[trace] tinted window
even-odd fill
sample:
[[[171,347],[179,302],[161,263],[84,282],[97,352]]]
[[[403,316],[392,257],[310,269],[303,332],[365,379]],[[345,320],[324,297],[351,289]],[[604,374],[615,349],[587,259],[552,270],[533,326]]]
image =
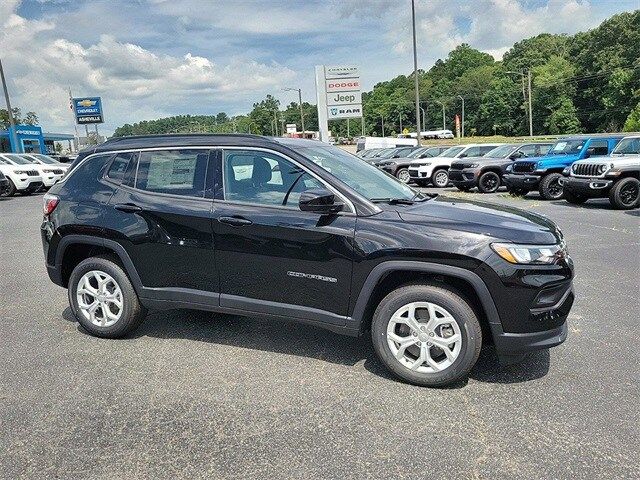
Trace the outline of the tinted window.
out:
[[[521,156],[532,157],[537,156],[539,149],[536,145],[531,144],[529,145],[525,145],[518,149],[518,152],[523,155]]]
[[[469,147],[463,154],[467,156],[467,157],[471,157],[480,156],[481,154],[481,147]]]
[[[487,153],[495,148],[495,145],[491,146],[484,146],[478,147],[479,149],[479,155],[483,155]]]
[[[224,185],[224,199],[227,200],[278,206],[297,206],[301,193],[307,190],[315,188],[324,188],[323,184],[296,165],[281,157],[267,152],[248,150],[229,150],[225,152],[223,165]]]
[[[597,155],[608,155],[608,144],[607,140],[603,140],[597,139],[599,140],[592,140],[588,147],[588,151],[591,156]]]
[[[198,197],[203,197],[206,171],[208,160],[208,152],[201,150],[188,150],[169,150],[145,152],[140,153],[135,183],[136,188],[151,192]]]
[[[127,170],[127,168],[132,157],[132,153],[122,153],[117,155],[111,164],[108,172],[107,173],[108,178],[117,182],[121,182]]]

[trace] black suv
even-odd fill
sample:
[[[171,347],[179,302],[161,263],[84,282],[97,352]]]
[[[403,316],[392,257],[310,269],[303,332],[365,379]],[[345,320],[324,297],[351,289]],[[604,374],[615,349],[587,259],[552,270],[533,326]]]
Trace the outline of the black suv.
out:
[[[340,148],[315,141],[242,135],[179,135],[117,138],[80,154],[65,177],[44,196],[44,217],[41,232],[48,273],[53,282],[67,288],[71,309],[82,326],[93,335],[112,338],[125,336],[140,324],[148,309],[190,308],[241,315],[294,319],[355,337],[371,330],[373,345],[381,361],[396,375],[415,384],[433,386],[448,384],[466,376],[477,360],[482,344],[493,343],[501,360],[512,363],[528,351],[559,345],[567,336],[566,318],[573,302],[573,267],[559,229],[548,219],[529,212],[421,194]]]

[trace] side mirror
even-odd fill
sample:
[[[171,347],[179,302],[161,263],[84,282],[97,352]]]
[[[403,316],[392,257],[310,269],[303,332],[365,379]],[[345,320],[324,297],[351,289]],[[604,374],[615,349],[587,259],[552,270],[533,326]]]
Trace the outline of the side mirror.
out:
[[[520,152],[514,152],[508,157],[512,160],[514,160],[522,157],[525,156],[527,156]]]
[[[464,158],[468,156],[468,155],[464,153],[460,155],[459,158]]]
[[[335,195],[329,190],[322,188],[305,190],[301,195],[299,201],[299,207],[301,211],[315,212],[321,214],[327,214],[339,212],[344,208],[344,204],[335,200]]]

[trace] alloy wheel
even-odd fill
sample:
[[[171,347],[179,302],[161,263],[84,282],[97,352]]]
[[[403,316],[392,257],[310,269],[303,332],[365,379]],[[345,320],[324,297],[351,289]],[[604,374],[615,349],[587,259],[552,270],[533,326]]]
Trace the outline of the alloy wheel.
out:
[[[400,308],[392,315],[387,328],[387,344],[391,352],[398,362],[410,370],[419,373],[433,373],[442,371],[451,366],[459,356],[462,348],[462,336],[460,328],[454,317],[445,308],[430,302],[412,302]]]
[[[557,179],[555,179],[550,182],[548,186],[548,191],[549,195],[552,199],[556,199],[560,198],[563,194],[563,188],[560,184]]]
[[[437,187],[446,187],[448,183],[449,179],[448,173],[446,171],[442,170],[436,174],[435,179],[435,183]]]
[[[409,183],[410,179],[410,175],[408,170],[406,169],[402,169],[397,172],[397,177],[401,182],[405,183]]]
[[[76,293],[77,302],[81,312],[84,317],[96,326],[107,327],[114,325],[121,317],[123,310],[123,298],[122,291],[120,287],[113,277],[102,271],[96,270],[92,270],[83,275],[79,281],[77,286]]]
[[[640,191],[640,186],[636,183],[629,183],[623,186],[620,190],[620,199],[621,203],[627,207],[633,205],[638,198]]]

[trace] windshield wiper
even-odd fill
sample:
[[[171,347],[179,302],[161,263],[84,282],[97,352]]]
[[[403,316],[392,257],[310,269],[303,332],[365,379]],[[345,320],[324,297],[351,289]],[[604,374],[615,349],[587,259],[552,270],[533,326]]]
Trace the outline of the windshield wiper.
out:
[[[369,199],[374,203],[387,203],[391,205],[398,204],[411,205],[415,202],[411,199],[403,198],[393,198],[388,197],[384,198],[377,198]]]

